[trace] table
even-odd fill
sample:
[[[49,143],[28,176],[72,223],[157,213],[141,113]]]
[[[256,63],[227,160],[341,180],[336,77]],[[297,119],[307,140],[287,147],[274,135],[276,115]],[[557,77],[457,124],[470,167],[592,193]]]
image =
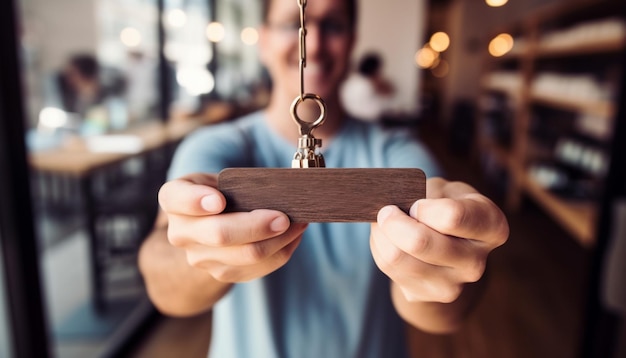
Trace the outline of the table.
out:
[[[138,124],[123,131],[112,133],[110,135],[127,136],[138,139],[142,145],[138,150],[123,152],[96,152],[88,150],[87,139],[79,139],[70,146],[63,146],[29,153],[29,164],[34,171],[47,175],[67,177],[77,180],[83,201],[83,212],[86,228],[88,233],[91,270],[91,281],[92,302],[96,312],[101,313],[106,309],[104,293],[103,267],[98,257],[98,240],[103,239],[98,237],[96,225],[96,201],[94,197],[93,182],[95,173],[114,167],[131,158],[145,156],[154,151],[166,149],[173,149],[185,136],[204,124],[199,120],[193,119],[164,123],[158,121],[152,121]]]

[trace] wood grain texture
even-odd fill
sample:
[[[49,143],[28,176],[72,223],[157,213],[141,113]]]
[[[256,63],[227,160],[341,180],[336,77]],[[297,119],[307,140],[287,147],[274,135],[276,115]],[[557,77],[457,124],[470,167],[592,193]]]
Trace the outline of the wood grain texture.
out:
[[[285,168],[227,168],[219,174],[218,187],[227,199],[227,212],[251,211],[257,209],[269,209],[278,210],[287,214],[292,222],[375,222],[378,210],[387,205],[395,205],[407,212],[412,204],[417,200],[426,197],[426,180],[424,172],[419,169],[340,169],[318,168],[297,169]]]

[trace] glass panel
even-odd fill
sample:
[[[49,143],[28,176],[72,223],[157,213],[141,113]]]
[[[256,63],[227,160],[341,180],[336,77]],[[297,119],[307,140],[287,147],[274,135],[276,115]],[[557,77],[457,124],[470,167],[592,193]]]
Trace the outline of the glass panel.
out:
[[[32,173],[33,204],[37,237],[40,251],[44,300],[55,355],[59,357],[95,357],[111,351],[119,342],[119,332],[136,325],[148,302],[136,262],[138,247],[151,226],[157,209],[156,193],[164,175],[171,138],[161,121],[156,119],[159,100],[158,81],[158,0],[17,0],[20,10],[22,65],[27,113],[25,133]]]
[[[25,92],[25,135],[32,175],[33,206],[37,238],[40,251],[44,302],[55,355],[61,357],[85,357],[111,354],[121,337],[118,332],[128,332],[147,311],[149,304],[137,265],[137,252],[142,240],[150,230],[157,210],[156,194],[163,181],[173,148],[185,134],[202,124],[227,118],[236,109],[258,108],[268,96],[257,96],[258,88],[267,88],[256,53],[256,28],[260,22],[260,3],[204,0],[165,0],[161,20],[157,0],[18,0],[22,74]],[[159,107],[169,91],[171,95],[170,117],[202,120],[161,121]],[[165,36],[164,49],[166,72],[160,62],[159,19],[163,22]],[[223,32],[220,38],[211,37],[216,28]],[[167,81],[160,82],[163,71]]]

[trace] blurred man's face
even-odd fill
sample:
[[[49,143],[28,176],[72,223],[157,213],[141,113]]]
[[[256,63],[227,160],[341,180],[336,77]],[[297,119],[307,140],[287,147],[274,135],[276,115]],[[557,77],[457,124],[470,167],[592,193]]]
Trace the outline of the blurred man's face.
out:
[[[347,71],[354,39],[353,27],[349,18],[345,1],[333,0],[308,1],[305,13],[307,30],[306,43],[307,62],[304,74],[305,92],[316,94],[326,99],[337,94],[338,88]],[[281,91],[285,94],[295,98],[300,92],[299,60],[299,38],[300,14],[297,0],[271,0],[266,26],[262,29],[260,45],[261,59],[268,69],[272,77],[276,91]]]

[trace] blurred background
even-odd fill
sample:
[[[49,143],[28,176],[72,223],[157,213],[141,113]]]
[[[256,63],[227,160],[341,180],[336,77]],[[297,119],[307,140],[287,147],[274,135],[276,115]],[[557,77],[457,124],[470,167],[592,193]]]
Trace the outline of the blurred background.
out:
[[[257,56],[258,27],[261,21],[261,4],[254,0],[8,0],[0,4],[0,91],[0,357],[204,357],[210,342],[210,313],[180,320],[160,316],[148,301],[136,263],[137,248],[151,227],[157,208],[156,196],[175,147],[190,131],[260,109],[267,103],[271,83]],[[354,75],[366,54],[377,54],[388,89],[384,106],[373,119],[387,126],[401,127],[420,137],[437,157],[450,179],[468,181],[497,202],[507,212],[512,230],[509,242],[493,254],[489,288],[475,313],[458,335],[432,336],[406,328],[415,357],[626,357],[626,202],[626,134],[624,112],[626,11],[622,0],[360,0],[359,34],[354,56]],[[348,109],[352,98],[347,80],[345,98]]]

